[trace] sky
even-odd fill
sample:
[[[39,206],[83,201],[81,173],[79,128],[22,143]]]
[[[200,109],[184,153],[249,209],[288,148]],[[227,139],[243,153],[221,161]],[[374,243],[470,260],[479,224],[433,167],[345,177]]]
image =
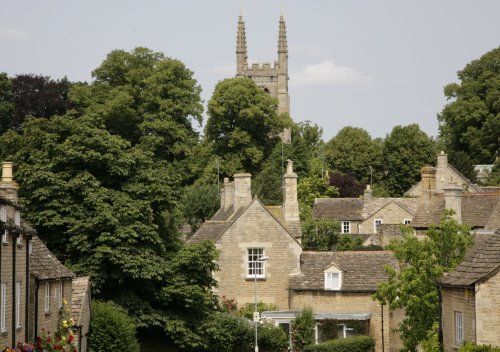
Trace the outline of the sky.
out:
[[[159,0],[0,0],[0,71],[13,75],[27,73],[41,74],[56,78],[68,77],[71,81],[91,81],[91,71],[98,67],[109,52],[115,49],[130,50],[141,45],[183,61],[192,72],[203,90],[202,97],[205,103],[209,100],[217,81],[235,76],[235,51],[238,14],[244,12],[249,62],[273,62],[277,59],[278,24],[280,13],[284,13],[287,25],[289,56],[289,89],[292,118],[297,122],[310,121],[322,127],[324,140],[329,140],[343,127],[348,125],[365,128],[373,138],[386,136],[394,126],[416,123],[430,136],[438,136],[437,115],[446,103],[443,88],[446,84],[457,81],[456,73],[469,62],[500,45],[500,0],[290,0],[286,1],[264,0],[185,0],[181,1]]]

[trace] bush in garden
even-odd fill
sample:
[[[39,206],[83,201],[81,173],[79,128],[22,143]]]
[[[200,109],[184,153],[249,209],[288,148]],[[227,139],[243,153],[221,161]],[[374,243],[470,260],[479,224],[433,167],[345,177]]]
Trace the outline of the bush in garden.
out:
[[[93,314],[90,326],[90,335],[88,348],[89,352],[121,351],[134,352],[139,352],[139,344],[136,337],[136,326],[132,319],[123,308],[111,302],[92,301],[92,310]]]
[[[314,332],[315,322],[313,314],[312,309],[306,307],[296,318],[291,324],[292,334],[292,347],[294,352],[302,352],[305,346],[310,345],[314,343]]]
[[[303,350],[303,352],[374,352],[375,343],[372,337],[366,336],[354,336],[343,339],[337,339],[329,341],[319,344],[306,346]]]
[[[459,352],[500,352],[500,348],[493,347],[490,345],[477,345],[470,343],[465,343],[459,350]]]
[[[259,351],[264,352],[278,352],[287,351],[289,345],[289,341],[288,337],[286,333],[282,328],[278,327],[270,323],[266,323],[258,326],[258,339]]]

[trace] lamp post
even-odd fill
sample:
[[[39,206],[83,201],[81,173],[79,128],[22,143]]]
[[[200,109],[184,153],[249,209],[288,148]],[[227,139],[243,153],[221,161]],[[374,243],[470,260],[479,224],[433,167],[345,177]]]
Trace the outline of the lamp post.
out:
[[[259,315],[257,307],[257,263],[262,263],[269,259],[269,257],[265,256],[264,256],[257,259],[255,264],[254,271],[254,312],[255,332],[255,352],[259,352],[258,343],[258,329]]]

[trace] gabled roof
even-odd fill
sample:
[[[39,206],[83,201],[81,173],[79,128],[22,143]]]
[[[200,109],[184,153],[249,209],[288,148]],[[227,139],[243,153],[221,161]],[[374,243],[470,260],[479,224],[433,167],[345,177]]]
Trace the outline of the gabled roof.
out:
[[[67,279],[74,278],[76,275],[63,265],[45,245],[38,236],[34,235],[31,242],[32,246],[32,253],[30,257],[30,274],[39,280],[46,280]]]
[[[460,287],[472,285],[479,281],[484,280],[497,273],[500,269],[500,230],[497,230],[493,235],[476,235],[476,243],[470,252],[466,256],[464,260],[451,272],[438,279],[441,286],[458,286]],[[483,240],[477,238],[484,236]]]
[[[491,219],[493,214],[500,212],[500,195],[496,193],[463,193],[461,201],[461,215],[462,223],[470,225],[474,228],[483,227],[495,219]],[[430,199],[423,199],[412,221],[411,225],[415,228],[427,228],[432,224],[439,224],[442,212],[445,208],[445,199],[442,193],[433,194]]]
[[[77,277],[72,280],[72,288],[71,311],[71,316],[74,320],[76,326],[81,325],[80,322],[85,305],[90,305],[90,276],[85,276],[83,277]]]
[[[412,215],[418,210],[419,198],[373,198],[370,200],[366,200],[363,198],[317,198],[314,203],[313,216],[318,219],[346,220],[357,220],[362,221],[368,218],[390,204],[393,203],[402,208]]]
[[[388,251],[362,251],[316,252],[308,251],[302,253],[300,263],[301,273],[290,277],[290,288],[296,290],[311,290],[313,291],[324,290],[324,271],[334,263],[343,273],[341,291],[359,291],[374,292],[380,282],[387,279],[384,267],[389,265],[397,269],[397,262],[392,252]]]

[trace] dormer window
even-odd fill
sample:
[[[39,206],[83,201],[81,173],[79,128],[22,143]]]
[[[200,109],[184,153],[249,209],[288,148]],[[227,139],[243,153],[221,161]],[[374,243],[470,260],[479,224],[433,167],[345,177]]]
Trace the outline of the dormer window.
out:
[[[324,271],[324,284],[325,290],[333,290],[337,291],[340,290],[342,283],[342,272],[339,267],[338,267],[334,264],[331,265],[331,266]]]

